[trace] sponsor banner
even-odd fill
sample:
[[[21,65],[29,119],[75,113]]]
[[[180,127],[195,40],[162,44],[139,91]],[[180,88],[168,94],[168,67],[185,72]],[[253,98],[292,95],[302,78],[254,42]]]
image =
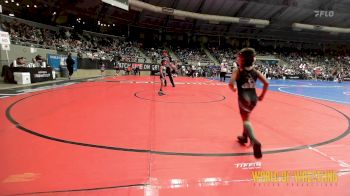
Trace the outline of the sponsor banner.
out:
[[[286,79],[300,79],[300,76],[298,75],[285,75]]]
[[[107,60],[93,59],[87,58],[83,58],[78,60],[79,61],[78,66],[79,69],[100,69],[101,65],[104,64],[106,69],[120,69],[118,70],[126,69],[129,67],[135,68],[138,67],[142,71],[155,71],[153,72],[159,71],[159,65],[157,64],[142,63],[128,62],[118,62]]]
[[[9,45],[10,45],[10,37],[8,32],[0,31],[0,44]]]
[[[121,69],[125,69],[129,67],[130,65],[133,68],[140,67],[138,68],[142,71],[159,71],[159,65],[157,64],[140,63],[133,63],[121,62],[117,62],[119,63],[115,63],[117,64],[117,68]]]
[[[262,166],[262,162],[240,162],[242,163],[237,163],[233,164],[237,167],[235,168],[242,169],[260,169]]]
[[[67,56],[64,55],[48,54],[47,57],[48,66],[49,64],[54,70],[59,72],[60,71],[60,67],[66,67],[66,60]],[[75,62],[74,66],[73,64],[74,71],[77,71],[78,65],[79,64],[77,58],[77,57],[72,56],[72,57]]]
[[[307,79],[307,76],[305,75],[299,74],[293,75],[289,75],[285,74],[284,77],[287,79],[297,79],[295,80],[302,79]]]
[[[13,67],[12,66],[11,71],[16,72],[26,72],[30,73],[31,81],[31,83],[41,82],[51,80],[53,80],[52,70],[53,69],[49,67],[45,68],[36,68],[18,67]]]

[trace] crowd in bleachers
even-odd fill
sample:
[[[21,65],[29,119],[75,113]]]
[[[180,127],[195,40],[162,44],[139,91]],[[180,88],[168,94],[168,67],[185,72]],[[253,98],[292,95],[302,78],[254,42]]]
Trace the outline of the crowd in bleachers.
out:
[[[210,63],[210,60],[206,54],[201,49],[197,48],[185,48],[177,47],[175,50],[175,52],[178,57],[182,62],[191,64],[200,62],[198,63],[202,64],[201,63],[207,64]]]
[[[154,63],[158,62],[161,58],[162,50],[165,50],[162,47],[158,46],[153,46],[155,47],[148,48],[144,48],[143,51],[148,58],[151,59],[151,62]]]
[[[99,35],[96,33],[89,33],[77,34],[68,28],[61,28],[57,31],[31,26],[14,20],[10,22],[5,22],[0,25],[2,29],[9,32],[11,37],[12,43],[17,44],[30,45],[64,51],[77,52],[80,57],[84,56],[94,59],[111,59],[116,56],[120,56],[122,61],[129,62],[140,62],[139,59],[144,63],[148,57],[153,62],[157,62],[164,47],[155,46],[152,48],[143,48],[146,58],[138,51],[143,47],[135,42],[126,41],[125,38],[115,36]],[[257,61],[256,65],[259,70],[271,78],[282,78],[289,75],[297,75],[304,79],[315,79],[330,80],[334,78],[335,73],[341,71],[344,77],[350,78],[350,56],[343,51],[341,52],[335,50],[329,51],[312,50],[304,51],[302,49],[280,48],[276,48],[273,50],[262,47],[257,49],[258,55],[270,55],[282,60],[274,64],[270,64],[263,61]],[[181,63],[181,70],[184,75],[195,72],[197,76],[216,76],[219,65],[215,65],[209,58],[202,49],[196,48],[187,48],[174,46],[172,50]],[[212,55],[220,63],[225,60],[232,66],[234,66],[235,59],[234,55],[239,49],[220,49],[212,47],[208,50]]]
[[[288,53],[284,53],[286,52],[280,54],[280,58],[284,60],[288,65],[287,70],[289,70],[295,74],[304,75],[304,78],[310,78],[326,80],[331,80],[338,71],[342,72],[345,77],[348,77],[350,73],[349,74],[350,57],[340,51],[336,52],[331,50],[329,53],[322,51],[318,50],[310,51],[306,51],[298,50],[300,51],[295,51]]]
[[[335,80],[337,73],[341,72],[343,78],[350,78],[350,71],[349,67],[350,61],[349,57],[343,57],[339,60],[323,58],[319,58],[307,56],[303,58],[298,57],[296,58],[288,57],[288,60],[286,64],[281,63],[275,64],[269,64],[259,61],[256,62],[256,67],[269,78],[281,79],[287,77],[297,78],[302,79],[308,79],[331,80]],[[342,61],[345,60],[345,62]]]
[[[235,55],[238,51],[238,49],[227,48],[223,49],[215,48],[217,47],[212,47],[210,50],[211,54],[220,62],[224,61],[222,60],[226,60],[226,61],[229,65],[233,65],[235,61]]]
[[[12,43],[24,45],[64,51],[76,52],[81,55],[86,55],[91,58],[98,59],[98,58],[105,59],[109,59],[116,55],[120,55],[125,61],[132,61],[137,62],[137,59],[142,58],[137,49],[138,45],[137,43],[130,42],[126,42],[124,38],[113,36],[100,35],[85,33],[80,35],[71,32],[71,29],[67,28],[62,28],[57,31],[31,26],[14,20],[10,22],[4,22],[1,27],[5,31],[10,33]]]

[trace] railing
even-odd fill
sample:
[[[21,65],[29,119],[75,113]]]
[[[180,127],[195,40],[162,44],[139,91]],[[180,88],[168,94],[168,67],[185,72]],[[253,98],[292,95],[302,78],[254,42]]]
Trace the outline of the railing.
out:
[[[39,28],[45,29],[52,30],[57,32],[59,29],[58,27],[53,26],[35,22],[26,20],[24,19],[13,17],[8,16],[6,15],[0,14],[2,18],[3,21],[1,22],[13,22],[14,20],[18,20],[17,21],[27,25]]]

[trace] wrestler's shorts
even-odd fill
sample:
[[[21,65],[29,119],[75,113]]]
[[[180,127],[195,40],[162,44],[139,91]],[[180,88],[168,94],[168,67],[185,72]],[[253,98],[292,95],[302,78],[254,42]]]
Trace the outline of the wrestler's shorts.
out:
[[[257,97],[252,97],[247,99],[241,98],[238,99],[240,113],[243,114],[249,114],[252,110],[253,112],[253,110],[257,104]]]

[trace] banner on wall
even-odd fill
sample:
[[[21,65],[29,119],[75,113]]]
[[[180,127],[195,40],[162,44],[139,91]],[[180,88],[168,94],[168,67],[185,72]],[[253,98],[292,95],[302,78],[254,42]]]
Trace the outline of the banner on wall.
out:
[[[280,61],[276,60],[262,60],[258,59],[265,64],[271,65],[275,65]]]
[[[87,58],[80,58],[78,63],[79,69],[100,69],[101,65],[104,64],[106,69],[115,69],[117,68],[121,70],[122,69],[126,69],[131,66],[133,68],[140,67],[138,68],[142,71],[159,71],[159,66],[158,64],[142,63],[122,62],[115,62],[108,60],[91,59]]]
[[[49,65],[56,71],[60,71],[60,67],[66,67],[66,60],[67,56],[63,55],[52,54],[48,54],[47,56],[47,60],[48,64]],[[72,56],[72,57],[75,62],[74,66],[73,64],[74,71],[77,71],[78,63],[77,57]]]
[[[287,78],[285,79],[301,79],[301,76],[299,75],[283,75]]]
[[[119,68],[120,69],[125,69],[130,66],[133,68],[140,67],[138,68],[142,71],[159,71],[159,67],[161,67],[157,64],[141,63],[134,63],[122,62],[118,62],[117,65]]]
[[[10,42],[10,37],[8,32],[0,31],[0,44],[8,45],[12,44]]]
[[[287,79],[298,79],[296,80],[301,79],[307,79],[307,75],[302,74],[298,74],[292,75],[284,74],[283,76]]]

